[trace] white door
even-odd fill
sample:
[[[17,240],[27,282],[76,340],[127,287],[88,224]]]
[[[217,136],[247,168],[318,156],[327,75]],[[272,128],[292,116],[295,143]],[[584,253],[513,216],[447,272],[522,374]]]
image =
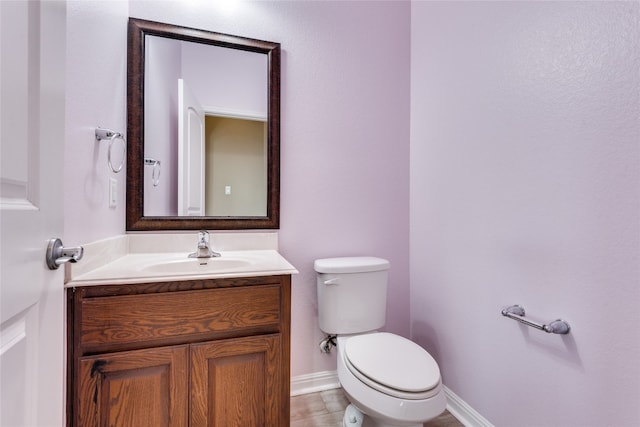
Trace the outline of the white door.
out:
[[[62,236],[63,227],[62,176],[65,123],[64,110],[66,7],[64,1],[0,1],[0,91],[1,97],[0,120],[0,400],[0,426],[62,426],[64,421],[64,297],[62,268],[52,272],[46,267],[45,254],[49,238]]]
[[[205,202],[204,198],[205,186],[205,117],[204,110],[197,98],[182,79],[178,79],[179,120],[178,129],[178,215],[189,216],[204,216]]]

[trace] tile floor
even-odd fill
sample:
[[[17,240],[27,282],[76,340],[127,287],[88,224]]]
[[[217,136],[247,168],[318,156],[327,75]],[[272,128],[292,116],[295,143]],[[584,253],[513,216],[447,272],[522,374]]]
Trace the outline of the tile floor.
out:
[[[342,418],[344,410],[349,403],[342,391],[343,390],[339,388],[320,392],[291,397],[291,422],[290,427],[342,427]],[[424,427],[462,427],[463,425],[446,410],[442,415],[424,424]]]

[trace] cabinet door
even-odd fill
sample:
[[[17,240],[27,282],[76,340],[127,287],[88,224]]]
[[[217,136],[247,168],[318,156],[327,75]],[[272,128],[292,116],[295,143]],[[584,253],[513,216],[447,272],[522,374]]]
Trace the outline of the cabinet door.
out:
[[[139,427],[188,426],[188,345],[171,347],[156,348],[84,357],[79,358],[78,394],[75,398],[77,402],[77,426],[134,426]]]
[[[210,342],[192,345],[191,352],[191,421],[193,427],[281,427],[289,425],[288,396],[283,396],[283,381],[290,381],[283,378],[282,371],[281,335],[259,336]]]

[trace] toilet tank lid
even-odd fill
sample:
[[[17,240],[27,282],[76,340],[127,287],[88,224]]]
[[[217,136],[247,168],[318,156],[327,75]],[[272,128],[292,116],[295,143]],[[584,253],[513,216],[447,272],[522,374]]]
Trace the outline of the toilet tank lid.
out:
[[[337,257],[333,258],[319,259],[314,261],[314,268],[316,272],[323,273],[357,273],[379,271],[388,270],[390,267],[390,263],[388,260],[376,257]]]

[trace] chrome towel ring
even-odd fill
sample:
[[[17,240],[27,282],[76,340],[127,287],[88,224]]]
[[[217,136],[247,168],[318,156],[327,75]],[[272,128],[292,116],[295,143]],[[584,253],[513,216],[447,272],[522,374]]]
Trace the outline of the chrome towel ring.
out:
[[[108,153],[108,165],[112,172],[117,173],[121,171],[123,167],[126,154],[126,142],[122,133],[113,131],[108,129],[97,127],[95,131],[95,136],[97,141],[109,140]],[[117,168],[114,167],[112,161],[112,148],[115,140],[120,140],[122,143],[122,160],[120,164]]]
[[[153,166],[152,175],[152,182],[154,187],[157,187],[159,185],[159,181],[161,169],[161,163],[160,161],[153,158],[145,158],[143,163],[147,166]]]

